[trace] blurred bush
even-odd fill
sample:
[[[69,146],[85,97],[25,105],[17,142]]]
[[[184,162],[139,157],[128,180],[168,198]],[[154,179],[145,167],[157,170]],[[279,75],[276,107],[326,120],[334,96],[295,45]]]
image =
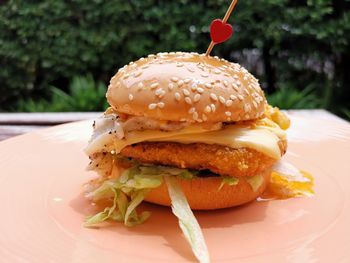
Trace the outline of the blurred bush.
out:
[[[175,1],[133,0],[128,1],[114,0],[81,0],[63,1],[49,0],[39,1],[9,0],[0,2],[0,110],[10,110],[17,111],[37,107],[44,110],[52,108],[40,106],[43,101],[57,100],[70,100],[59,92],[70,94],[69,85],[75,76],[91,73],[93,78],[98,82],[108,83],[109,79],[117,69],[130,61],[151,53],[177,50],[205,52],[209,41],[208,26],[212,19],[223,16],[230,2],[229,0],[183,0]],[[350,66],[350,23],[349,0],[243,0],[238,3],[230,21],[234,26],[234,35],[229,41],[214,48],[214,54],[242,64],[260,79],[268,94],[281,90],[280,99],[287,99],[292,95],[295,102],[301,97],[294,95],[308,86],[308,95],[320,100],[315,104],[343,114],[350,108],[349,70]],[[70,110],[89,110],[89,104],[80,105],[63,102],[71,106]],[[293,107],[297,105],[288,101],[284,104]],[[82,93],[88,92],[83,88],[78,91]],[[51,86],[58,87],[53,91]]]
[[[317,96],[312,88],[308,87],[301,91],[298,90],[292,87],[284,87],[271,94],[266,96],[270,104],[278,107],[282,109],[308,109],[319,108],[322,104],[321,99]]]
[[[95,82],[90,74],[86,77],[79,76],[73,78],[69,86],[68,92],[65,92],[55,87],[50,87],[51,98],[49,100],[41,99],[35,101],[32,99],[22,99],[18,102],[16,110],[26,112],[43,112],[47,111],[52,112],[66,112],[74,110],[77,111],[100,111],[106,109],[108,106],[105,95],[106,91],[106,86],[101,82]]]

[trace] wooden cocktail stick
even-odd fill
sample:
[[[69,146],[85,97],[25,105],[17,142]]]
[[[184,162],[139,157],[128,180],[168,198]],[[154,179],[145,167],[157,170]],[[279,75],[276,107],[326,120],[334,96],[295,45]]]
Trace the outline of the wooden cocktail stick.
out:
[[[233,0],[230,5],[223,19],[222,18],[223,23],[226,23],[232,12],[236,5],[238,0]],[[212,40],[206,52],[206,56],[209,56],[212,50],[215,45],[215,44]]]

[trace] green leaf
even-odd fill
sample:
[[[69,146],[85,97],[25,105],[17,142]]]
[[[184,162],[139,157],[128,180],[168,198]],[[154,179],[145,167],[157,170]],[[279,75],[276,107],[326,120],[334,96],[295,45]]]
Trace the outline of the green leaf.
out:
[[[239,179],[236,178],[231,176],[224,176],[220,185],[218,189],[219,190],[221,190],[224,185],[226,184],[230,186],[233,186],[238,184],[239,183]]]
[[[199,261],[205,263],[210,262],[208,249],[207,248],[202,231],[188,203],[186,198],[181,189],[175,177],[170,176],[165,178],[172,204],[172,211],[177,217],[179,221],[179,225],[186,239],[191,246],[193,252]]]

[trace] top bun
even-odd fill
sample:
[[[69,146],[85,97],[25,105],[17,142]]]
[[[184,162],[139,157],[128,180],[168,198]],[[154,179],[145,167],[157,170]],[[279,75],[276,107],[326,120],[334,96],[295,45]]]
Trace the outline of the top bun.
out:
[[[255,119],[263,115],[266,103],[265,97],[256,78],[249,73],[246,69],[235,63],[231,63],[226,60],[195,53],[176,52],[160,53],[148,56],[121,68],[111,80],[107,93],[107,98],[110,105],[118,112],[136,116],[143,116],[159,120],[198,122],[232,122]]]

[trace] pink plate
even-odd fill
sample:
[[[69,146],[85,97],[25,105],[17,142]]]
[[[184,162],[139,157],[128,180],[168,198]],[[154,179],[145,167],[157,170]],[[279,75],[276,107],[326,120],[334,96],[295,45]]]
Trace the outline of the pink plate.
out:
[[[89,160],[82,151],[91,133],[91,120],[58,126],[17,137],[0,143],[0,197],[2,201],[0,219],[0,262],[186,262],[195,260],[169,208],[146,204],[143,206],[152,212],[152,216],[145,224],[131,228],[116,223],[104,228],[87,229],[82,226],[83,218],[94,209],[81,195],[83,183],[89,180],[93,174],[84,170]],[[342,120],[305,117],[293,112],[291,116],[293,125],[289,132],[289,151],[285,158],[296,166],[311,173],[315,178],[315,196],[310,198],[298,198],[286,200],[258,202],[236,208],[210,212],[196,212],[195,214],[203,230],[213,262],[350,262],[350,124]]]

